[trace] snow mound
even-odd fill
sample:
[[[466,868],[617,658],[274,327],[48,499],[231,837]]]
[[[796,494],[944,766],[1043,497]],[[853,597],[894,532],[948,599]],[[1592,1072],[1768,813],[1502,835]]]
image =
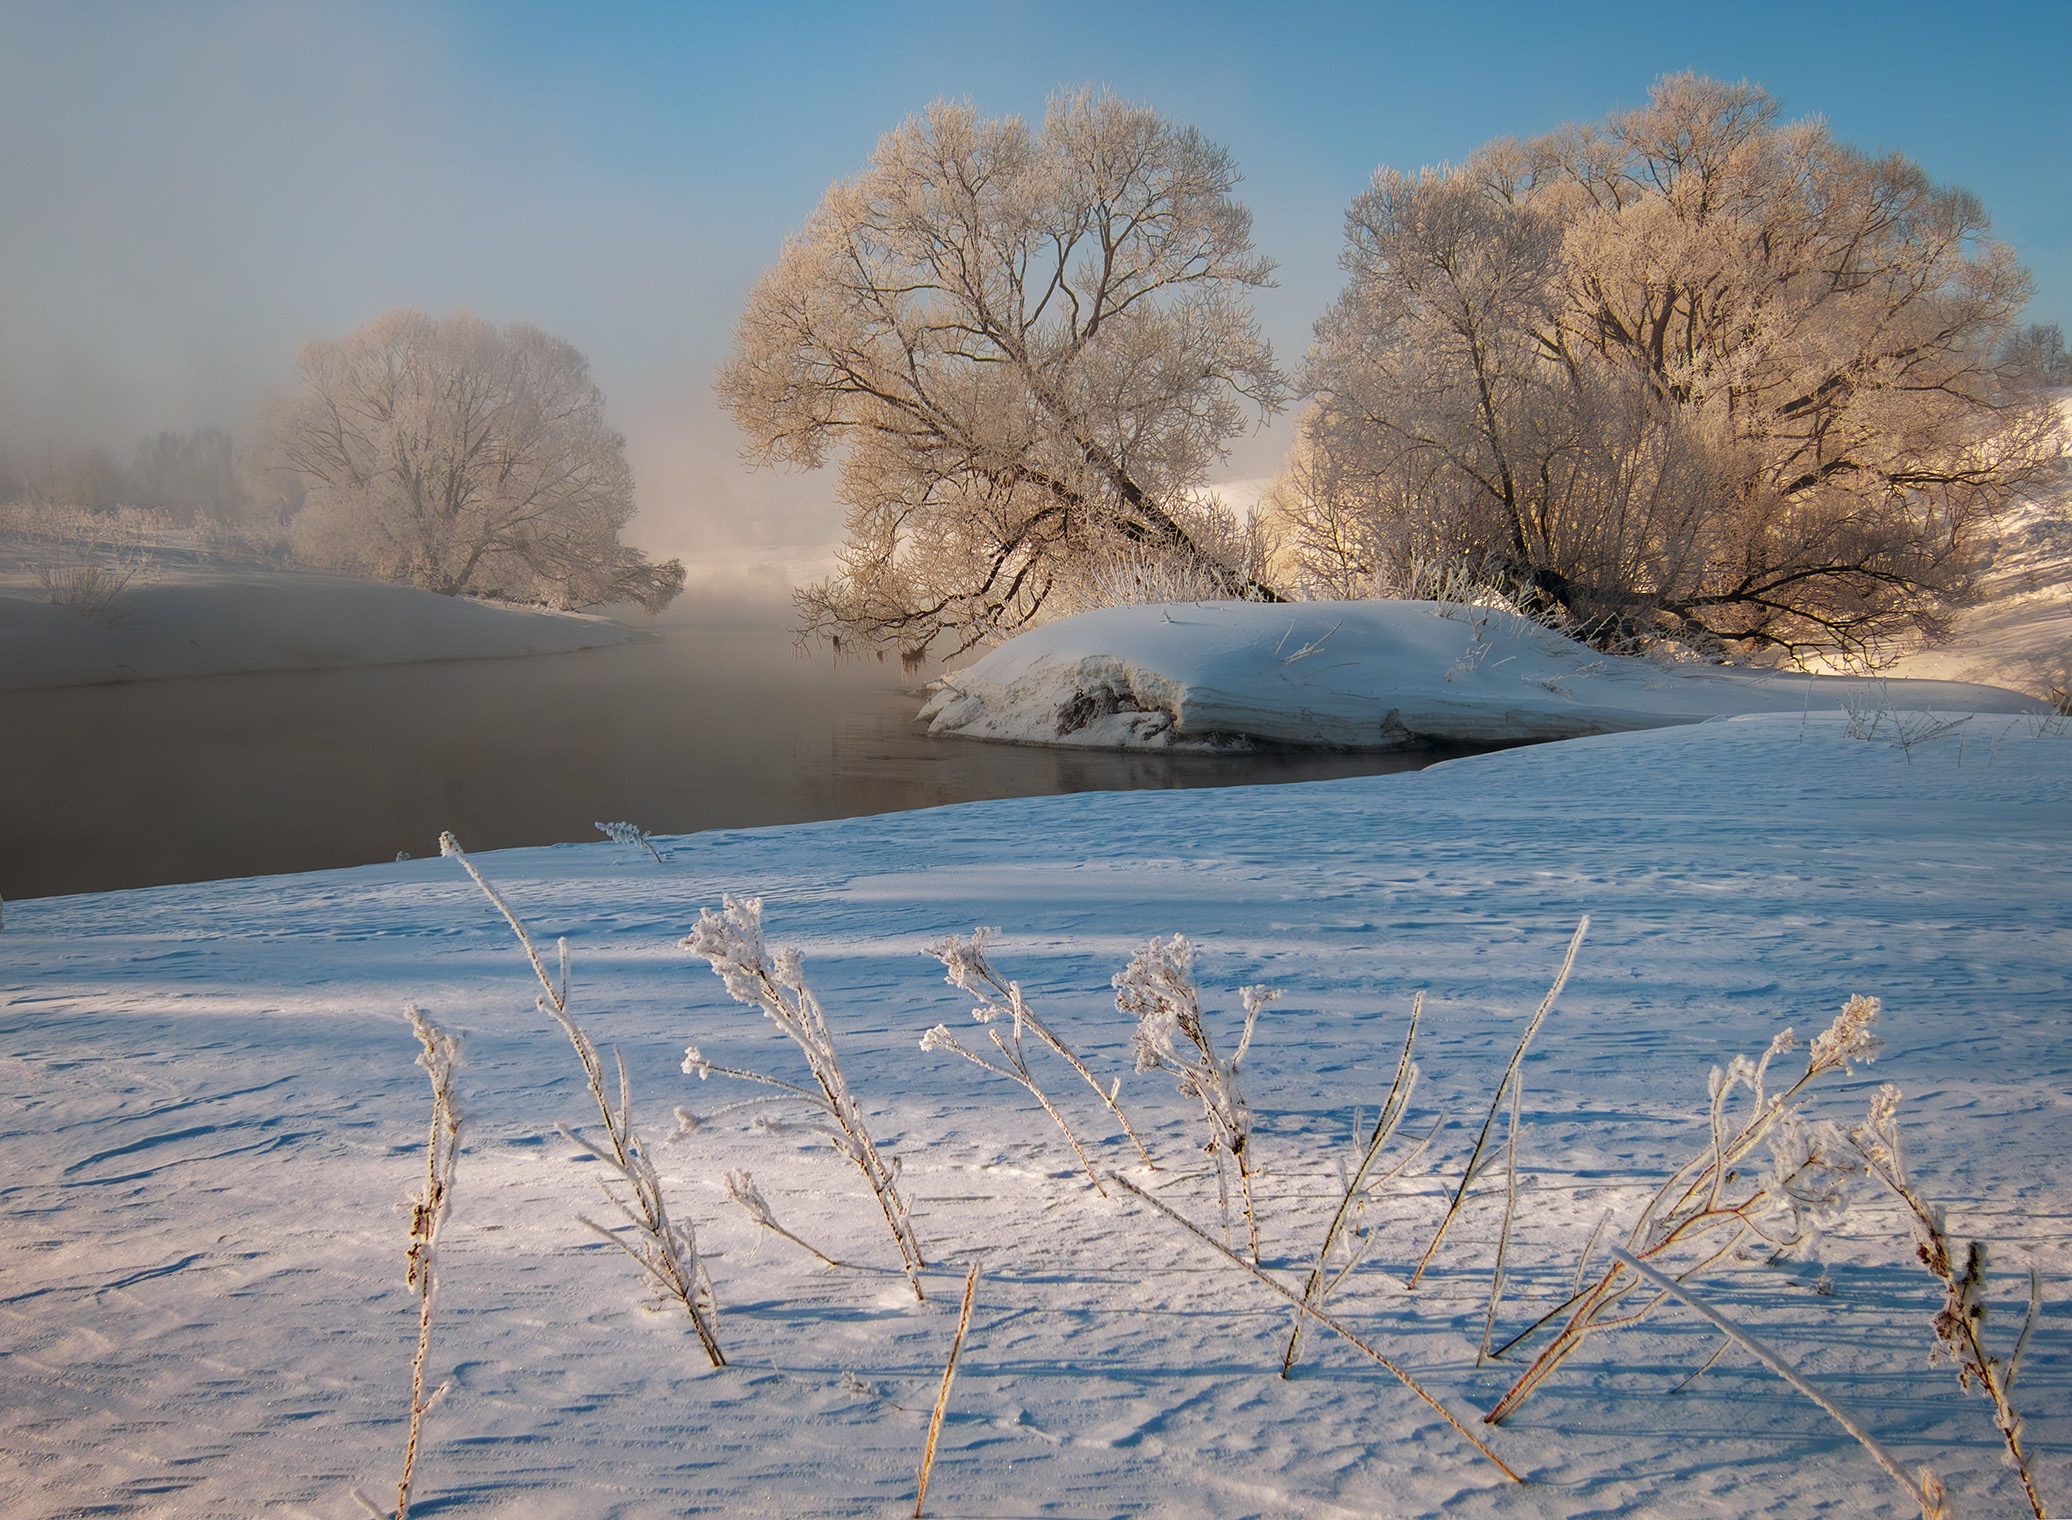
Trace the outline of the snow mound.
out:
[[[934,733],[1026,743],[1114,748],[1220,748],[1257,742],[1381,750],[1427,741],[1497,743],[1553,740],[1695,723],[1712,717],[1767,712],[1829,711],[1865,704],[1907,711],[2018,713],[2047,711],[2043,703],[2019,693],[1965,682],[1821,676],[1605,656],[1516,614],[1456,604],[1379,600],[1285,604],[1226,602],[1120,607],[1070,617],[1023,634],[941,681],[920,714]]]
[[[0,691],[264,671],[306,670],[571,652],[625,641],[629,630],[607,617],[545,611],[450,597],[407,586],[327,575],[223,572],[188,576],[130,588],[99,618],[21,596],[0,595]]]

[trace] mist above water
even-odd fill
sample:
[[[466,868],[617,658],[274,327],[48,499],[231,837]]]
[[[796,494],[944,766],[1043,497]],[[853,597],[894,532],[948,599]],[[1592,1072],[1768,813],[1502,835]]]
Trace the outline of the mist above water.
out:
[[[434,853],[439,832],[450,829],[472,850],[600,839],[593,822],[626,820],[659,834],[813,821],[1000,797],[1304,780],[1418,768],[1442,753],[1214,756],[1053,750],[930,738],[911,721],[918,706],[894,665],[798,654],[773,614],[744,618],[720,610],[665,620],[645,642],[560,656],[206,678],[0,694],[0,895],[18,898],[355,865]]]

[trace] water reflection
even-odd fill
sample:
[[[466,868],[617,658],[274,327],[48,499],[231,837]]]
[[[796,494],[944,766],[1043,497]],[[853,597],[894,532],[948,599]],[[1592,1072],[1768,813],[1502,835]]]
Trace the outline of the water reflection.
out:
[[[929,737],[915,729],[897,668],[799,659],[775,630],[674,625],[648,642],[567,656],[189,680],[0,695],[0,894],[13,898],[350,865],[433,852],[438,831],[452,828],[473,850],[596,838],[594,819],[627,819],[659,833],[808,821],[999,797],[1306,780],[1416,768],[1443,755],[1166,756],[1049,750]]]

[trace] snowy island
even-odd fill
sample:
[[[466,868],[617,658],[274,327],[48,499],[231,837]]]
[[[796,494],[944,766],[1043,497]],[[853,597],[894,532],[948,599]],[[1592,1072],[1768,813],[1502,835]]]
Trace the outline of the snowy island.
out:
[[[1230,601],[1117,607],[1062,619],[1016,637],[939,682],[921,713],[932,733],[1026,743],[1113,748],[1220,749],[1264,743],[1383,750],[1424,742],[1505,743],[1553,740],[1692,723],[1731,714],[1828,712],[1865,706],[1952,713],[2047,713],[2047,704],[2016,692],[1955,680],[1875,680],[1604,655],[1515,613],[1455,603],[1368,600],[1269,604]]]

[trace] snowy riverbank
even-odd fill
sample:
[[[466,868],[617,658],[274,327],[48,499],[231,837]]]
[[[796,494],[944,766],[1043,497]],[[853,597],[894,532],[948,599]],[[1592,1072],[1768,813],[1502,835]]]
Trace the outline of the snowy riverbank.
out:
[[[1990,1344],[2009,1348],[2034,1264],[2047,1302],[2017,1390],[2045,1494],[2071,1497],[2072,1082],[2072,737],[2034,717],[1984,716],[1908,749],[1799,711],[1508,751],[1401,776],[1244,791],[1089,794],[660,842],[666,862],[608,843],[477,857],[542,939],[570,938],[578,1016],[626,1055],[642,1131],[658,1141],[682,1104],[706,1122],[656,1155],[673,1202],[711,1252],[730,1369],[712,1374],[682,1320],[642,1313],[629,1262],[582,1229],[600,1170],[554,1132],[589,1103],[509,934],[451,860],[8,905],[1,939],[7,1096],[0,1506],[7,1514],[357,1515],[350,1487],[381,1496],[399,1462],[416,1310],[402,1279],[406,1194],[420,1179],[425,1087],[400,1007],[413,999],[469,1040],[461,1090],[469,1121],[429,1370],[453,1387],[427,1418],[416,1499],[439,1514],[871,1516],[906,1508],[967,1261],[984,1267],[930,1493],[930,1514],[968,1516],[1909,1516],[1896,1487],[1821,1413],[1736,1351],[1672,1398],[1717,1338],[1682,1309],[1592,1343],[1488,1441],[1528,1482],[1514,1488],[1381,1369],[1324,1339],[1281,1381],[1286,1308],[1141,1207],[1095,1196],[1032,1099],[918,1039],[936,1021],[979,1035],[924,946],[980,922],[1003,926],[993,959],[1121,1097],[1161,1167],[1148,1174],[1062,1066],[1036,1065],[1097,1156],[1204,1223],[1217,1213],[1195,1104],[1131,1063],[1108,980],[1150,934],[1189,934],[1216,1035],[1234,1036],[1239,984],[1280,987],[1247,1060],[1267,1266],[1296,1283],[1315,1250],[1353,1127],[1376,1112],[1416,990],[1429,992],[1408,1134],[1443,1124],[1429,1153],[1366,1211],[1373,1244],[1332,1306],[1472,1423],[1514,1377],[1517,1361],[1475,1366],[1502,1192],[1477,1196],[1416,1294],[1402,1290],[1479,1126],[1507,1055],[1579,916],[1594,919],[1573,979],[1525,1064],[1520,1208],[1500,1329],[1516,1332],[1562,1297],[1600,1214],[1628,1226],[1652,1182],[1704,1146],[1706,1072],[1792,1025],[1803,1040],[1857,992],[1885,999],[1879,1062],[1821,1086],[1811,1113],[1853,1122],[1881,1081],[1899,1084],[1913,1167],[1956,1231],[1995,1242]],[[1741,1260],[1708,1276],[1709,1294],[1867,1422],[1905,1463],[1933,1462],[1965,1515],[2024,1513],[1981,1401],[1926,1358],[1939,1296],[1888,1201],[1866,1190],[1812,1263]],[[811,1126],[677,1069],[692,1042],[711,1060],[800,1075],[793,1052],[676,943],[724,892],[761,892],[772,944],[798,944],[880,1141],[899,1157],[934,1271],[926,1304],[907,1293],[875,1206]],[[754,1229],[722,1190],[728,1168],[750,1168],[786,1226],[861,1269],[830,1269]]]
[[[570,652],[625,641],[631,630],[608,617],[554,612],[444,596],[411,587],[361,579],[293,572],[208,570],[179,572],[124,590],[106,612],[90,615],[50,604],[23,587],[0,588],[0,691],[265,671],[311,670]]]
[[[1504,743],[1549,740],[1692,723],[1727,714],[1828,711],[1866,704],[1913,711],[2021,713],[2049,710],[2033,696],[1965,682],[1929,680],[1882,681],[1605,656],[1515,614],[1456,604],[1409,601],[1318,602],[1271,605],[1231,601],[1119,607],[1059,620],[1018,636],[942,680],[921,713],[933,733],[1027,743],[1116,748],[1216,748],[1249,742],[1385,749],[1420,742]]]

